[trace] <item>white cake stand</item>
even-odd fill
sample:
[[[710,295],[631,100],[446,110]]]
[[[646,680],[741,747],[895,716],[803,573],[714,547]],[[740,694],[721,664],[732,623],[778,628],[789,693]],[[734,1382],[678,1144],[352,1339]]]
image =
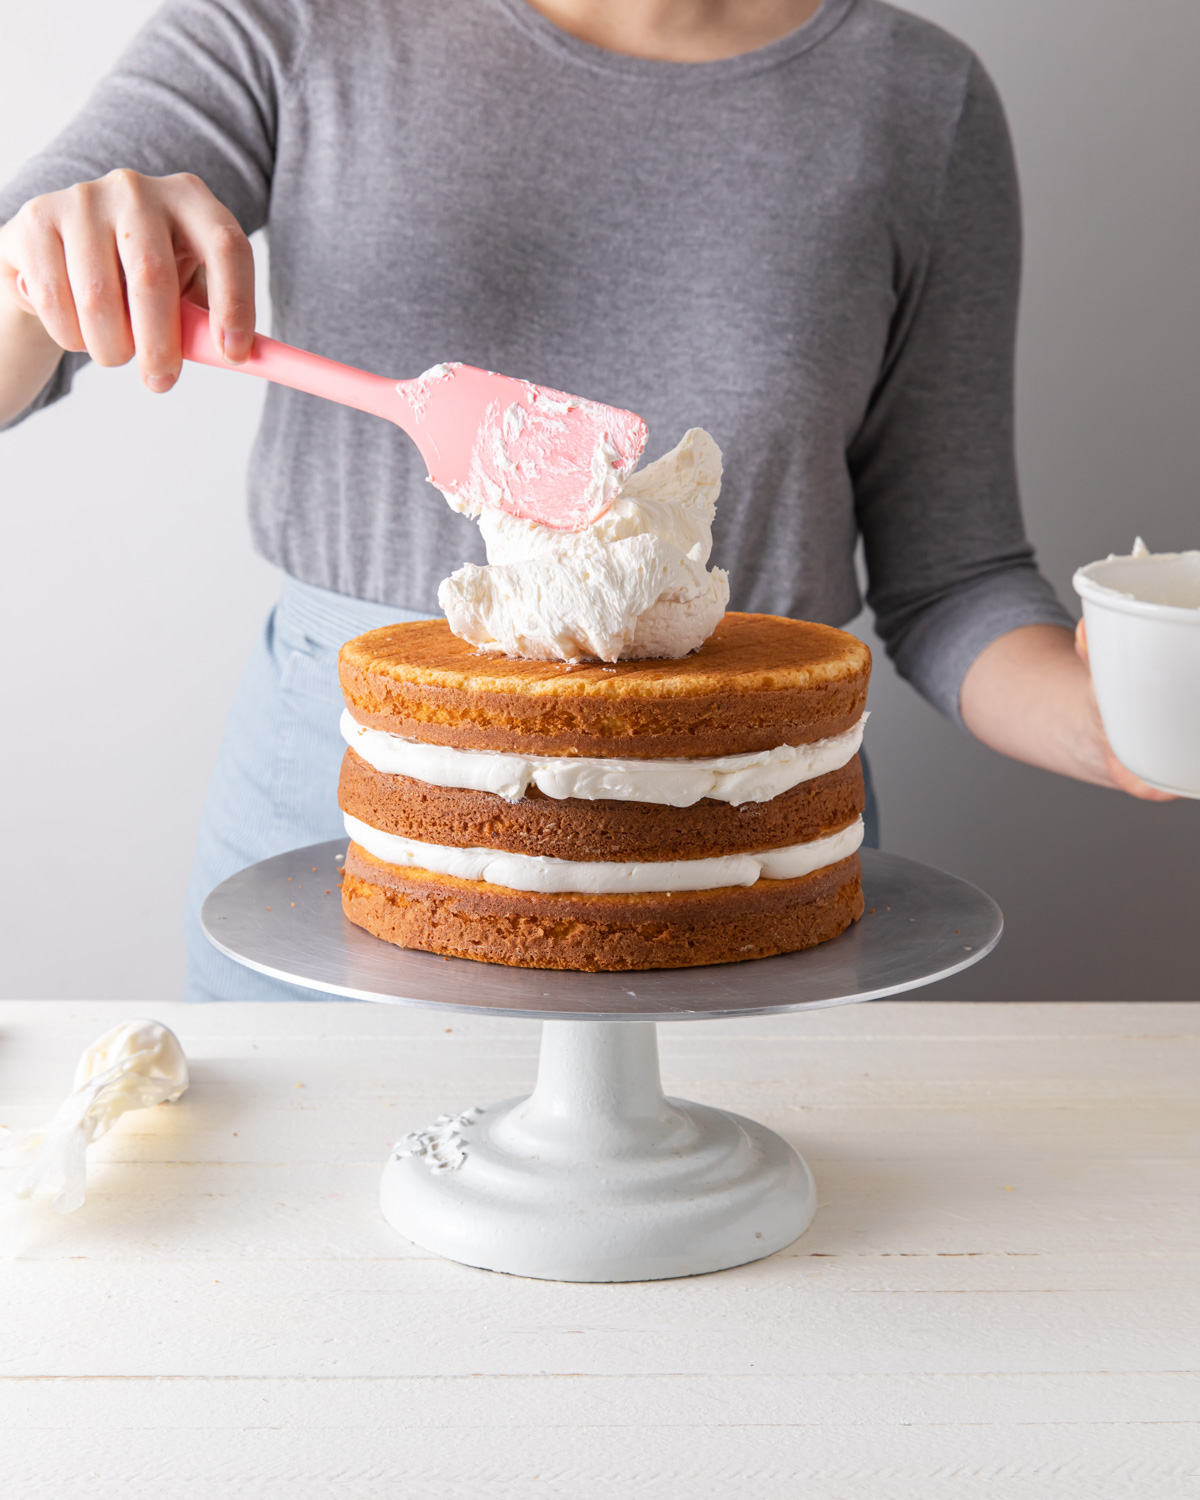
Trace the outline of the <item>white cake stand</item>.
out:
[[[803,953],[696,969],[593,974],[512,968],[398,949],[354,926],[342,914],[338,884],[344,840],[291,851],[243,870],[210,893],[201,916],[207,936],[226,955],[264,974],[341,997],[543,1019],[537,1086],[529,1097],[449,1113],[399,1142],[384,1171],[380,1203],[390,1225],[421,1246],[470,1265],[532,1277],[593,1282],[670,1278],[709,1272],[756,1260],[786,1246],[806,1229],[816,1209],[814,1182],[803,1159],[776,1133],[739,1115],[664,1096],[660,1082],[656,1021],[772,1014],[881,998],[936,981],[970,966],[994,947],[1003,928],[1000,910],[988,896],[964,881],[909,860],[868,850],[862,852],[867,915],[842,937]]]

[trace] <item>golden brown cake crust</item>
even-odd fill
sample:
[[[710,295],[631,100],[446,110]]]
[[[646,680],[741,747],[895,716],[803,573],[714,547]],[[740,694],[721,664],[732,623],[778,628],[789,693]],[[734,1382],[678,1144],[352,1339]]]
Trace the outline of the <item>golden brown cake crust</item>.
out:
[[[720,756],[813,742],[851,729],[863,713],[870,670],[870,650],[853,635],[826,626],[767,615],[728,613],[700,651],[680,660],[566,664],[520,660],[478,651],[451,633],[444,619],[404,623],[369,632],[343,645],[339,660],[341,683],[351,713],[360,723],[413,739],[467,749],[494,749],[513,753],[643,758]]]
[[[798,879],[786,881],[759,880],[754,886],[671,894],[578,895],[529,893],[383,864],[351,841],[346,858],[342,894],[344,912],[353,923],[398,946],[513,966],[592,971],[612,971],[685,967],[742,961],[807,948],[835,937],[862,915],[861,866],[857,855]]]
[[[338,789],[339,807],[374,828],[424,842],[454,847],[484,847],[516,853],[586,861],[653,861],[698,858],[778,848],[823,836],[846,826],[862,813],[865,797],[861,767],[857,755],[844,767],[801,784],[767,802],[732,806],[709,798],[687,808],[614,800],[550,799],[534,787],[516,804],[491,793],[435,786],[404,776],[381,773],[347,748]]]

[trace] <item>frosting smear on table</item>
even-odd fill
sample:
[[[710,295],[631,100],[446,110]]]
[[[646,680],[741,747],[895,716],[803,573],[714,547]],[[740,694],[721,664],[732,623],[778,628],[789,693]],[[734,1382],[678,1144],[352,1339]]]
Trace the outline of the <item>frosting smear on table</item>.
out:
[[[729,594],[727,573],[706,567],[712,547],[711,529],[722,473],[720,449],[709,434],[695,427],[669,453],[629,476],[604,514],[580,531],[562,531],[485,506],[477,517],[487,550],[488,565],[467,564],[441,583],[438,598],[453,633],[483,649],[537,660],[680,658],[697,649],[710,636],[726,610]]]

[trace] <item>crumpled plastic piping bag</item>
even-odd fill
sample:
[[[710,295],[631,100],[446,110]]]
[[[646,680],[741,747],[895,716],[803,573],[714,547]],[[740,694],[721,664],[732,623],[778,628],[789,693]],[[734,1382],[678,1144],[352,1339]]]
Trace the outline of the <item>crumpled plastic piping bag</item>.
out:
[[[14,1197],[45,1204],[62,1215],[75,1211],[84,1203],[86,1183],[86,1148],[105,1134],[125,1111],[178,1100],[189,1086],[187,1060],[176,1035],[161,1023],[143,1018],[118,1026],[97,1039],[83,1054],[75,1071],[73,1091],[45,1126],[24,1132],[0,1150],[0,1165],[15,1166],[26,1163],[12,1190]]]

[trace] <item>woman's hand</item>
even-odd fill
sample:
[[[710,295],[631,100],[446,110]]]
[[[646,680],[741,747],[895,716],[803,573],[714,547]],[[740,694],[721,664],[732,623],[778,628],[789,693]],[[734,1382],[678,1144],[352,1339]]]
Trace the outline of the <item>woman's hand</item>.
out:
[[[1143,800],[1160,801],[1178,800],[1172,794],[1150,786],[1125,767],[1116,757],[1112,750],[1105,733],[1090,673],[1085,620],[1081,618],[1077,624],[1074,641],[1075,651],[1088,670],[1088,701],[1093,717],[1093,726],[1100,745],[1104,766],[1113,786]]]
[[[136,356],[143,382],[154,393],[172,389],[181,369],[179,301],[186,292],[210,307],[213,338],[228,360],[240,364],[250,354],[255,320],[254,265],[249,242],[235,219],[196,176],[184,173],[158,179],[121,168],[102,178],[30,200],[0,230],[0,421],[17,413],[37,395],[62,350],[85,351],[101,366],[123,365]]]
[[[999,637],[981,652],[966,674],[960,694],[960,708],[965,725],[975,737],[992,748],[1021,761],[1150,801],[1174,801],[1172,795],[1149,786],[1116,759],[1104,730],[1087,662],[1086,636],[1081,621],[1073,643],[1070,631],[1051,625],[1025,626]]]

